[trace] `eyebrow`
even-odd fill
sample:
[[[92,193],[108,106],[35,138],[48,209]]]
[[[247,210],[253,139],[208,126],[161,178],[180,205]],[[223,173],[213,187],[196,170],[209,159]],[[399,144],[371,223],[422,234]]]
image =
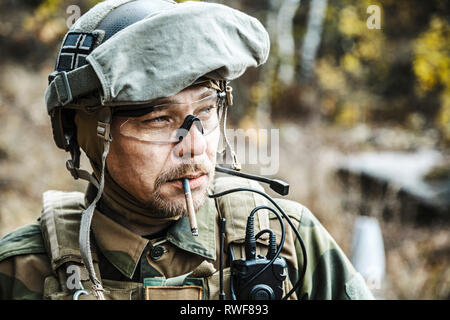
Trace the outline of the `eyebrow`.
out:
[[[168,108],[170,103],[183,103],[179,101],[174,100],[170,97],[158,99],[154,101],[150,104],[142,106],[138,108],[130,109],[124,109],[118,108],[115,114],[118,116],[139,117],[150,113],[164,110]],[[197,100],[197,101],[205,98],[214,94],[215,90],[209,88],[201,94]]]
[[[151,104],[159,108],[159,105],[162,104],[168,104],[172,103],[176,104],[183,103],[182,101],[172,99],[172,97],[168,97],[166,98],[162,98],[155,101],[155,102]],[[215,93],[211,91],[215,89],[211,89],[207,88],[209,89],[205,91],[199,96],[199,98],[194,101],[197,101],[212,95]],[[165,106],[160,106],[163,108],[165,108]],[[162,109],[157,109],[160,110]]]

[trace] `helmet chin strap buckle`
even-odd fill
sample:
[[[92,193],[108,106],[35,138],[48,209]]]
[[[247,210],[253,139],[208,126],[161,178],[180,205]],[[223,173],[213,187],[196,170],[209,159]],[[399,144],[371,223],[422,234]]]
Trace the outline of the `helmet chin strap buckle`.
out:
[[[110,123],[106,123],[99,121],[97,123],[97,136],[107,141],[112,141],[111,135],[110,132]]]
[[[73,158],[66,161],[66,167],[67,169],[71,174],[75,180],[80,179],[86,180],[87,181],[91,183],[98,189],[99,187],[99,183],[95,176],[91,174],[87,171],[79,168],[79,164],[77,167],[76,163],[79,163],[79,154],[71,157]]]
[[[112,113],[111,108],[107,107],[103,107],[105,108],[100,109],[98,114],[97,131],[97,136],[101,138],[106,141],[112,141],[111,131]]]
[[[225,90],[226,92],[227,104],[228,106],[232,106],[233,104],[233,98],[232,91],[232,87],[227,85]]]

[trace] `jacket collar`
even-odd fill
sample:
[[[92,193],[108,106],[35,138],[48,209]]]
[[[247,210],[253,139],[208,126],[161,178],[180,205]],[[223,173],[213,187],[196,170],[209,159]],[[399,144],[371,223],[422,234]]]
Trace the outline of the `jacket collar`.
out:
[[[98,248],[108,260],[113,265],[125,276],[131,279],[134,273],[142,255],[149,242],[149,240],[134,233],[96,210],[92,222],[92,228]],[[196,237],[192,236],[188,218],[184,217],[175,222],[170,228],[167,233],[166,238],[172,244],[181,249],[206,258],[216,260],[216,244],[215,229],[216,211],[214,199],[207,198],[204,204],[196,213],[198,224],[199,235]]]
[[[184,217],[176,222],[167,232],[167,240],[181,249],[185,250],[212,260],[216,260],[216,239],[215,235],[216,215],[215,201],[207,197],[203,206],[198,210],[196,214],[198,225],[198,236],[196,237],[192,235],[188,218]]]

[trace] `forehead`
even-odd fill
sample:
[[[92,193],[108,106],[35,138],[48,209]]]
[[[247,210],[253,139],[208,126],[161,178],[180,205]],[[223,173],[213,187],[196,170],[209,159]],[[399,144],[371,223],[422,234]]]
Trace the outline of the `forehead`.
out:
[[[191,86],[170,97],[166,98],[158,99],[154,101],[153,105],[173,103],[177,104],[186,103],[197,101],[202,99],[215,93],[215,90],[204,86]]]

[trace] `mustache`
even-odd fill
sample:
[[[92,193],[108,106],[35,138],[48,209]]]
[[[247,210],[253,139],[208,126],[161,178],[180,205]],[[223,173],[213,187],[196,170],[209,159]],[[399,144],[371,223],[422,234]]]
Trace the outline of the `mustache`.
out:
[[[155,182],[155,189],[157,189],[163,184],[173,180],[179,179],[183,176],[193,174],[204,174],[209,177],[214,169],[212,165],[204,163],[184,163],[174,168],[170,169],[163,172],[159,175]]]

